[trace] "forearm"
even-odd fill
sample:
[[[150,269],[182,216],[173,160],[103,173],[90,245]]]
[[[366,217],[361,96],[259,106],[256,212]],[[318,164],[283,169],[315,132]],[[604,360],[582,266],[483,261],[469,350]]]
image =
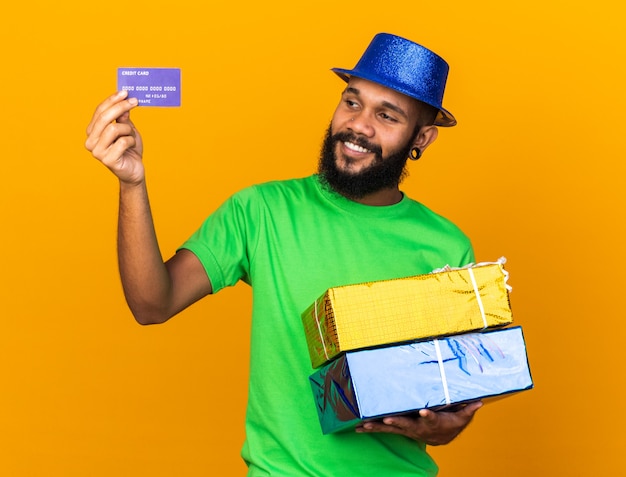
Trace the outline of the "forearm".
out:
[[[160,323],[166,321],[172,314],[170,308],[172,287],[170,278],[159,248],[150,207],[145,180],[138,184],[120,183],[118,234],[118,253],[119,269],[126,300],[136,320],[142,324]]]

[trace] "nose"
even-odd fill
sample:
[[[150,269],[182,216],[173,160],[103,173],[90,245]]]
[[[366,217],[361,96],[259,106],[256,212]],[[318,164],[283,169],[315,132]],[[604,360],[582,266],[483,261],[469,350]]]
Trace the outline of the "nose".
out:
[[[348,128],[354,132],[362,135],[368,137],[373,137],[375,131],[372,123],[372,119],[367,111],[362,110],[354,113],[354,114],[348,122]]]

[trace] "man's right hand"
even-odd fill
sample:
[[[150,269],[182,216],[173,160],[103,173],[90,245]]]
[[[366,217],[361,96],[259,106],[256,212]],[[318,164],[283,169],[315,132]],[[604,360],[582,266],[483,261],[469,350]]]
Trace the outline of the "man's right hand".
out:
[[[102,102],[97,108],[87,128],[87,139],[84,145],[92,154],[96,158],[114,173],[122,183],[133,185],[143,183],[145,176],[144,167],[142,162],[143,146],[140,135],[130,119],[130,110],[136,107],[138,103],[136,98],[126,99],[128,93],[124,91],[119,91]]]

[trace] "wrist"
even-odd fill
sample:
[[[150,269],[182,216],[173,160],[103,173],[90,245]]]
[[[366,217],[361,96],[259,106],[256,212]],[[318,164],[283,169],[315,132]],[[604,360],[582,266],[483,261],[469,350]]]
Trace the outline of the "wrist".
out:
[[[137,180],[126,180],[120,179],[119,182],[120,192],[125,193],[131,193],[134,191],[141,191],[146,189],[145,178]]]

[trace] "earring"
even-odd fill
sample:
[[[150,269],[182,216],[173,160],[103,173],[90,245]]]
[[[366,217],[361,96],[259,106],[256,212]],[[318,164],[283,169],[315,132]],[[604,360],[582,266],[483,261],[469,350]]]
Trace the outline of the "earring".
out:
[[[414,147],[410,150],[409,157],[410,159],[415,161],[419,159],[420,159],[422,152],[419,148],[415,147]]]

